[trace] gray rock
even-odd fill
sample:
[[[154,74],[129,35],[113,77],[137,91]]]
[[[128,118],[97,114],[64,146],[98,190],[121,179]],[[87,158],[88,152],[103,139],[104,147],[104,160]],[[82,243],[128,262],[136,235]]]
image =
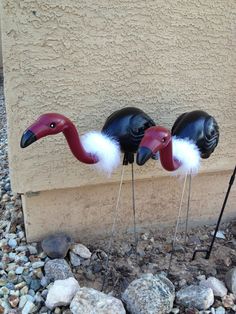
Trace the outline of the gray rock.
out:
[[[126,312],[122,303],[119,299],[105,294],[94,289],[90,288],[82,287],[84,288],[79,289],[73,299],[70,305],[70,309],[73,314],[85,314],[83,313],[90,314],[125,314]]]
[[[28,249],[31,255],[37,255],[38,253],[38,251],[36,247],[32,245],[28,245]]]
[[[70,278],[63,280],[56,280],[53,285],[49,290],[48,295],[47,293],[46,305],[49,309],[53,309],[59,306],[65,306],[69,305],[72,299],[75,295],[79,288],[79,284],[74,278],[70,277]]]
[[[71,248],[72,252],[76,254],[85,259],[89,259],[91,256],[92,255],[90,251],[87,247],[82,244],[74,244]]]
[[[41,244],[43,250],[49,257],[54,259],[57,258],[63,258],[66,256],[72,242],[72,239],[67,235],[63,233],[58,233],[60,234],[51,235],[44,239]]]
[[[46,299],[48,292],[48,290],[46,289],[41,292],[41,296],[45,299]]]
[[[33,289],[29,289],[28,294],[33,297],[35,296],[35,291]]]
[[[212,289],[213,290],[214,296],[224,297],[227,293],[227,287],[226,289],[225,284],[221,281],[214,277],[210,277],[206,280],[202,280],[200,283],[201,286],[207,287]]]
[[[236,267],[233,268],[226,273],[225,278],[225,282],[227,287],[230,291],[231,292],[234,294],[236,294]]]
[[[74,277],[69,265],[64,259],[55,259],[53,260],[49,260],[45,265],[44,269],[46,278],[49,280],[53,280],[53,281],[57,280],[61,280],[66,279],[70,277]]]
[[[3,287],[1,288],[0,289],[0,296],[8,295],[9,293],[9,289],[7,287]]]
[[[6,192],[12,191],[11,190],[11,186],[9,182],[5,184],[4,188]]]
[[[70,260],[71,264],[75,267],[81,266],[79,265],[81,264],[80,257],[71,251],[69,252]]]
[[[64,313],[61,314],[72,314],[72,312],[68,309],[62,312]]]
[[[202,286],[199,286],[191,285],[190,286],[183,288],[179,291],[178,291],[176,295],[176,302],[186,307],[191,307],[196,308],[199,310],[205,310],[209,308],[214,302],[214,298],[213,289]]]
[[[49,283],[49,281],[44,275],[41,279],[40,283],[42,287],[46,287]]]
[[[164,275],[159,275],[145,274],[139,279],[134,280],[123,293],[122,298],[131,314],[150,314],[155,313],[162,314],[169,313],[173,307],[173,303],[175,298],[175,291],[174,286]]]
[[[47,314],[48,312],[48,308],[45,306],[44,306],[40,309],[39,313],[42,314]]]
[[[15,290],[15,285],[12,283],[10,282],[6,284],[6,288],[8,288],[10,290]]]
[[[41,286],[41,283],[39,279],[32,279],[31,283],[30,284],[30,289],[34,290],[35,291],[39,290]]]

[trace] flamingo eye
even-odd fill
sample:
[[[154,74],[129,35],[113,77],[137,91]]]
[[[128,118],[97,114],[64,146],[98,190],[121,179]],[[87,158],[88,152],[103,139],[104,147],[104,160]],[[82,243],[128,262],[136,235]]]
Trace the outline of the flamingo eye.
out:
[[[166,139],[164,136],[161,140],[162,143],[165,143]]]
[[[51,123],[50,126],[50,128],[55,128],[56,124],[55,123]]]

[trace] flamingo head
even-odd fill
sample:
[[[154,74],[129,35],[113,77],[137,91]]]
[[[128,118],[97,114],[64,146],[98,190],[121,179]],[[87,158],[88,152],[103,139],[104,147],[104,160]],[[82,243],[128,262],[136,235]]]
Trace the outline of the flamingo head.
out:
[[[22,136],[20,145],[22,149],[30,145],[41,138],[50,135],[54,135],[64,131],[68,125],[69,119],[64,116],[60,114],[54,113],[47,113],[40,116],[39,117],[32,125],[25,130]]]
[[[169,130],[163,127],[159,126],[154,126],[149,128],[145,131],[144,136],[141,141],[137,152],[136,160],[138,165],[144,165],[152,156],[156,154],[164,148],[170,143],[171,139],[171,134]]]

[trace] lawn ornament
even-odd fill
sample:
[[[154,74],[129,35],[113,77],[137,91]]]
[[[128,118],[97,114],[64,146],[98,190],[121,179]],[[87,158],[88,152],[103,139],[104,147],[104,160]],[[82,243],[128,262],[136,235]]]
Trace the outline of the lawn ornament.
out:
[[[143,165],[150,157],[159,152],[160,157],[160,161],[164,169],[168,171],[175,171],[175,173],[195,173],[198,171],[200,164],[200,158],[208,158],[213,152],[218,143],[219,137],[219,129],[215,119],[204,111],[192,111],[181,115],[175,122],[170,133],[168,129],[158,126],[152,127],[145,131],[145,134],[139,146],[137,157],[137,165]]]
[[[63,115],[56,113],[47,113],[40,116],[23,134],[21,140],[21,147],[25,148],[41,138],[51,135],[62,133],[65,137],[72,153],[81,163],[97,165],[98,169],[110,174],[120,163],[120,154],[124,152],[123,164],[117,200],[114,215],[110,240],[108,247],[105,276],[102,289],[103,290],[106,281],[110,252],[114,235],[121,192],[124,174],[124,166],[131,163],[132,179],[132,192],[133,214],[134,225],[135,249],[137,245],[136,220],[135,195],[134,182],[134,170],[133,166],[134,160],[134,156],[139,146],[141,140],[144,135],[145,130],[155,125],[154,121],[143,111],[134,107],[128,107],[116,111],[109,116],[100,132],[92,131],[80,137],[76,128],[72,121]]]
[[[191,175],[198,172],[201,158],[205,159],[210,157],[217,145],[219,140],[219,130],[218,125],[214,117],[203,111],[197,110],[182,114],[178,117],[173,126],[171,132],[166,128],[159,126],[152,127],[145,131],[145,134],[139,146],[137,154],[137,164],[142,165],[146,163],[149,158],[156,154],[159,158],[162,166],[165,170],[169,171],[175,174],[181,174],[185,176],[178,216],[176,223],[173,241],[173,253],[177,233],[186,183],[187,177],[189,177],[189,183],[186,224],[185,229],[185,244],[187,235],[190,202],[191,182]],[[171,260],[170,262],[169,268],[170,270]]]
[[[133,155],[137,150],[145,130],[151,126],[155,125],[152,119],[141,110],[133,107],[124,108],[113,113],[106,121],[101,132],[92,131],[80,137],[75,126],[69,118],[57,113],[47,113],[40,116],[23,134],[21,140],[21,147],[24,148],[30,145],[36,141],[44,137],[61,133],[63,133],[71,151],[76,158],[83,163],[88,164],[93,164],[97,165],[99,169],[104,171],[110,174],[120,163],[120,152],[123,152],[125,156],[124,163],[127,164],[133,162]]]

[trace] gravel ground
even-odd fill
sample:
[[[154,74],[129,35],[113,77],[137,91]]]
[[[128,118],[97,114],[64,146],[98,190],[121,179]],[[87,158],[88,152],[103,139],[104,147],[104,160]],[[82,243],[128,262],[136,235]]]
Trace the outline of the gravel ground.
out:
[[[45,307],[45,301],[50,285],[44,271],[44,265],[49,259],[38,243],[26,243],[23,221],[23,216],[20,198],[11,192],[8,166],[6,124],[6,118],[2,85],[0,87],[0,313],[25,313],[44,313],[71,314],[70,310],[65,307],[58,307],[51,311]],[[184,286],[199,282],[200,278],[214,276],[223,281],[225,273],[236,264],[236,239],[236,226],[233,222],[221,226],[224,239],[217,239],[211,259],[207,261],[199,255],[195,261],[191,261],[193,252],[196,247],[205,247],[210,244],[213,227],[207,226],[190,231],[186,247],[184,243],[184,234],[179,232],[171,267],[168,277],[174,284],[177,290]],[[110,293],[119,298],[129,283],[143,273],[151,273],[155,274],[161,271],[167,272],[172,248],[172,230],[167,230],[161,234],[149,233],[140,235],[136,255],[132,244],[134,241],[133,237],[125,237],[121,240],[114,239],[105,289],[105,293]],[[93,256],[89,259],[81,259],[79,266],[72,266],[69,253],[66,257],[74,275],[81,286],[91,287],[100,290],[103,282],[106,261],[107,241],[99,241],[88,246]],[[236,313],[220,298],[215,298],[215,302],[212,307],[224,306],[227,313]],[[176,313],[198,313],[197,310],[187,310],[180,306],[176,305]],[[212,311],[203,313],[216,313]]]

